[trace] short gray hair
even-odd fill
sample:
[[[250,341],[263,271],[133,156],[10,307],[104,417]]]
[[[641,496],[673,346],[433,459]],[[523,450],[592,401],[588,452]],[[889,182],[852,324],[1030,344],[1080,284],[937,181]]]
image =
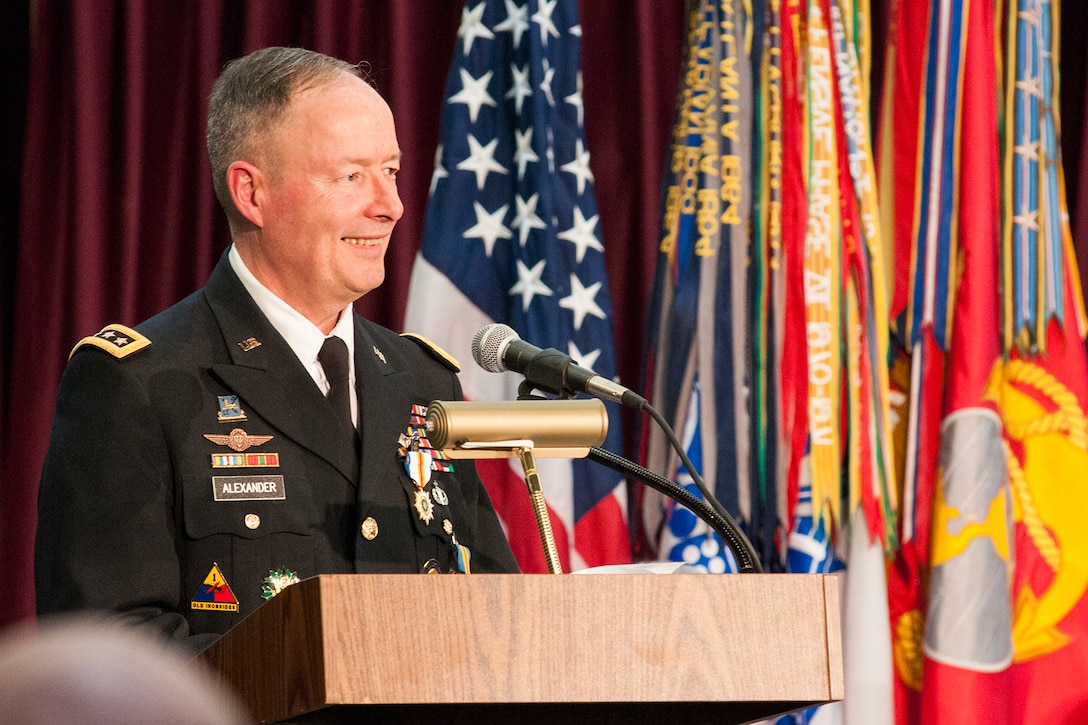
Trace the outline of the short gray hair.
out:
[[[268,47],[228,62],[213,86],[209,99],[206,133],[206,141],[216,195],[232,224],[238,216],[226,182],[226,171],[230,164],[255,152],[255,146],[266,132],[282,120],[295,93],[342,79],[346,74],[367,80],[360,67],[326,55],[302,48]]]

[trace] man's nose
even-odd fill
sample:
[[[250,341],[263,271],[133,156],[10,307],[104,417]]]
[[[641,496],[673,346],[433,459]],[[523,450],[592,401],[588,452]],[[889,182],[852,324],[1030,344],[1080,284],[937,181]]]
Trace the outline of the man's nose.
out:
[[[394,178],[383,176],[376,179],[371,185],[370,193],[371,197],[368,207],[368,215],[387,218],[394,222],[400,220],[404,210]]]

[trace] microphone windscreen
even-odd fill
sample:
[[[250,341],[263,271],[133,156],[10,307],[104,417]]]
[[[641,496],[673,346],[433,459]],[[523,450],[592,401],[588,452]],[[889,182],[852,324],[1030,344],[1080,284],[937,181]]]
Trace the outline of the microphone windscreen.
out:
[[[502,356],[509,342],[520,338],[516,331],[507,325],[499,323],[493,323],[483,327],[476,333],[472,342],[472,355],[479,366],[489,372],[504,372],[509,370],[503,361]]]

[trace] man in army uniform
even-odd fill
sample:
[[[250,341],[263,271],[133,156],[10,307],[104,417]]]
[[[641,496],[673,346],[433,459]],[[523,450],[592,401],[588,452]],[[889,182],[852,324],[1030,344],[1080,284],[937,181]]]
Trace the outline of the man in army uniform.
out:
[[[389,237],[403,210],[395,184],[400,155],[390,108],[352,65],[310,51],[269,47],[228,64],[214,86],[209,103],[207,138],[216,193],[229,219],[233,242],[202,290],[133,329],[114,324],[79,343],[64,374],[41,485],[35,558],[39,614],[85,609],[110,610],[150,623],[200,649],[293,581],[322,573],[518,571],[503,532],[471,461],[447,461],[428,444],[422,419],[431,400],[461,398],[456,363],[424,341],[399,336],[354,314],[352,302],[381,284]]]

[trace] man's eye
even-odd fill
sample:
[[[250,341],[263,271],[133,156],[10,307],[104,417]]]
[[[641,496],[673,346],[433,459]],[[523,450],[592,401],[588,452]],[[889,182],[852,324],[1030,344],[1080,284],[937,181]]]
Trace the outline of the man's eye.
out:
[[[346,177],[348,181],[355,181],[357,177],[358,179],[359,174],[354,172],[349,174]]]

